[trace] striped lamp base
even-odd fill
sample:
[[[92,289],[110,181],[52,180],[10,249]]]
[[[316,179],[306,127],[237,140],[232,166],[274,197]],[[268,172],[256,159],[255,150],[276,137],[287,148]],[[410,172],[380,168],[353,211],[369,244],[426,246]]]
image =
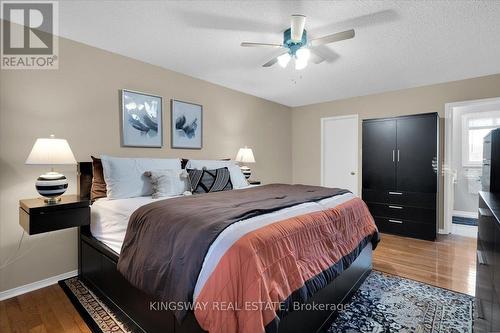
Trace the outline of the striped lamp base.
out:
[[[247,166],[241,166],[240,168],[246,179],[249,179],[251,175],[251,169]]]
[[[38,177],[35,186],[39,194],[44,197],[49,198],[46,202],[50,204],[56,203],[58,201],[57,197],[61,196],[66,190],[68,186],[68,181],[65,176],[59,173],[55,172],[49,172]]]

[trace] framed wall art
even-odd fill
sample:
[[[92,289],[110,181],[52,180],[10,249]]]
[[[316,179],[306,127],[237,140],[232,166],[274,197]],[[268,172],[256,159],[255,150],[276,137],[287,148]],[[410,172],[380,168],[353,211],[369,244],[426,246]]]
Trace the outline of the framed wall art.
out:
[[[190,103],[172,99],[171,102],[171,147],[179,149],[201,149],[203,144],[203,122],[203,106],[198,104]]]
[[[163,132],[162,97],[140,92],[122,89],[121,91],[122,125],[122,146],[135,147],[163,147]]]

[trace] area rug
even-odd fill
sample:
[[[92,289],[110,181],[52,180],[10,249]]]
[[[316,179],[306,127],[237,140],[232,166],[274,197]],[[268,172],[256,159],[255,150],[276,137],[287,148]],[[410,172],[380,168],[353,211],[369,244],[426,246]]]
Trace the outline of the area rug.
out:
[[[327,331],[329,333],[377,333],[381,332],[448,333],[468,333],[472,331],[473,297],[399,277],[373,271]],[[93,332],[98,333],[115,332],[119,333],[138,332],[138,328],[113,305],[107,303],[76,277],[58,282],[61,286]]]
[[[143,332],[136,325],[123,315],[119,309],[114,306],[111,302],[104,302],[104,297],[100,297],[83,283],[78,277],[75,277],[60,281],[59,284],[93,333],[122,333]]]
[[[367,332],[374,333],[382,332],[447,333],[467,333],[472,331],[473,310],[474,298],[470,296],[407,279],[374,271],[368,277],[352,298],[349,305],[338,317],[328,331],[328,333],[363,333]]]

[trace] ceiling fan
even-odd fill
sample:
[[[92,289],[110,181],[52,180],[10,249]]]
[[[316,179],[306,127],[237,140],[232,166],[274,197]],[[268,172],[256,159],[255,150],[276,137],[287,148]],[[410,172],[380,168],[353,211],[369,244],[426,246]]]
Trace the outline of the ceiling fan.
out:
[[[306,16],[302,15],[291,15],[291,27],[283,32],[283,44],[244,42],[240,43],[242,47],[264,47],[285,49],[283,53],[262,65],[264,67],[269,67],[277,63],[284,69],[293,58],[295,63],[295,69],[300,70],[306,67],[310,58],[315,64],[319,64],[325,60],[314,48],[318,46],[340,41],[353,38],[356,32],[353,29],[341,32],[310,40],[308,40],[305,26]]]

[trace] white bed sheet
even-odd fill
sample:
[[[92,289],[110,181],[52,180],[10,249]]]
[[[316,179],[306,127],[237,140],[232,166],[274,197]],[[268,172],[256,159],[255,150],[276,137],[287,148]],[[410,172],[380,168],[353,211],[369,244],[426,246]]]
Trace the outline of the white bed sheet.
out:
[[[144,197],[139,197],[123,199],[114,199],[102,198],[95,201],[91,207],[91,222],[90,226],[92,235],[97,239],[109,247],[118,254],[120,254],[125,235],[130,217],[135,210],[142,206],[158,200],[166,200],[173,197],[164,197],[157,199],[153,199],[149,195]]]

